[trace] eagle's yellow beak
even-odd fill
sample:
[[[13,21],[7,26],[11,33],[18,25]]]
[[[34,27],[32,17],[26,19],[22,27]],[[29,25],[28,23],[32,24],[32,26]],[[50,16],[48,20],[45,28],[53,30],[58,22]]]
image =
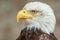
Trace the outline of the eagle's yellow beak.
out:
[[[27,13],[27,10],[22,10],[18,12],[17,17],[17,22],[19,22],[19,19],[24,19],[33,18],[33,16]]]

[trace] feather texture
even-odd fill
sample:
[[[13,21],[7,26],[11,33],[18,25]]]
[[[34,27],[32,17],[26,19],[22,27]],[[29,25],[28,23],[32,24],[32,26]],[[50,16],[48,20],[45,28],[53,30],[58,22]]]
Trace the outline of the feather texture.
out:
[[[53,33],[50,33],[50,35],[45,33],[40,30],[36,29],[35,31],[33,27],[31,30],[27,30],[27,28],[26,28],[22,30],[19,36],[16,40],[57,40]]]

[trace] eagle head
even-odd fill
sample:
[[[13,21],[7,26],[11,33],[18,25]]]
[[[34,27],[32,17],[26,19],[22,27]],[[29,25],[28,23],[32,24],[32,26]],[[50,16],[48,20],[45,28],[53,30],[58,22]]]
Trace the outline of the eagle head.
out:
[[[20,27],[28,27],[26,28],[31,30],[33,28],[37,29],[35,28],[39,29],[40,29],[44,32],[49,34],[53,32],[55,27],[55,22],[56,22],[54,13],[51,7],[48,5],[44,3],[40,2],[32,2],[28,3],[24,6],[22,10],[20,10],[17,14],[17,22],[20,22]]]

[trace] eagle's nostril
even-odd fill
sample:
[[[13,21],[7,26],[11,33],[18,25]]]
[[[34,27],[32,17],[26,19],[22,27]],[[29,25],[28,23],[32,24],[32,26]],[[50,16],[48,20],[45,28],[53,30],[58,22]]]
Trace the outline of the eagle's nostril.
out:
[[[27,10],[22,10],[23,13],[27,13]]]
[[[23,13],[26,13],[24,10]]]

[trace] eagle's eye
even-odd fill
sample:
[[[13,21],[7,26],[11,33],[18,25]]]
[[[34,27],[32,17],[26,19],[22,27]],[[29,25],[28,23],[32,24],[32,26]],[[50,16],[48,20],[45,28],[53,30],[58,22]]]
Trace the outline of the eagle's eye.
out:
[[[34,14],[38,12],[34,10],[33,10],[29,11]]]

